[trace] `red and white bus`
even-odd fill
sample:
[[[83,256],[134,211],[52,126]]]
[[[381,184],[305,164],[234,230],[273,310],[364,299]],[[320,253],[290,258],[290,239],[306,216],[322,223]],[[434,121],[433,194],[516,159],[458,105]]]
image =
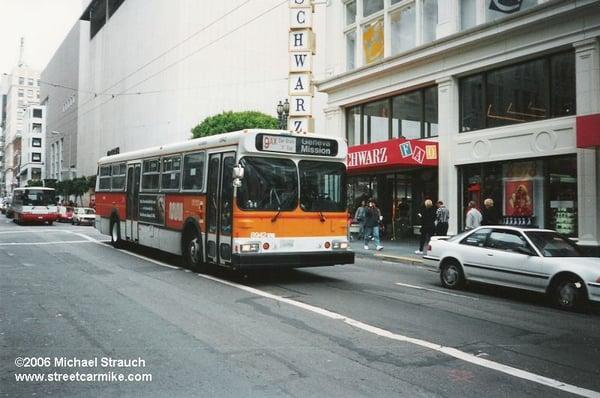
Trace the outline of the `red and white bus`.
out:
[[[209,263],[236,269],[251,267],[294,267],[327,266],[354,262],[354,253],[349,250],[347,237],[346,172],[347,146],[344,139],[294,133],[277,130],[244,130],[126,153],[104,157],[99,160],[96,190],[96,227],[100,232],[110,235],[112,243],[118,248],[124,240],[183,256],[190,267],[198,269]]]
[[[12,204],[12,209],[14,217],[14,221],[19,224],[27,222],[39,222],[51,224],[58,219],[57,199],[53,188],[39,187],[27,187],[25,188],[15,188],[13,193]]]

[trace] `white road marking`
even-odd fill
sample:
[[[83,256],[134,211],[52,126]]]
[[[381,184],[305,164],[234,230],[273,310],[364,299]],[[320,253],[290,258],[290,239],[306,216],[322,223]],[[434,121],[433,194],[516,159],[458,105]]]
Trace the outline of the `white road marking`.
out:
[[[49,241],[43,242],[8,242],[0,243],[0,246],[16,246],[39,245],[48,245],[65,244],[88,243],[94,243],[87,240],[73,240],[71,241],[53,241],[47,242]]]
[[[530,381],[556,389],[589,398],[600,398],[600,392],[587,389],[566,383],[486,359],[477,356],[451,347],[446,347],[435,343],[398,334],[389,331],[322,308],[273,294],[254,288],[228,281],[205,274],[196,274],[200,277],[253,294],[297,307],[326,317],[335,320],[340,320],[347,324],[376,335],[394,340],[408,343],[443,353],[454,358],[479,366],[498,371],[519,378]],[[159,265],[171,268],[181,269],[153,259],[130,252],[118,250],[122,252]]]
[[[479,300],[478,298],[465,295],[457,294],[444,291],[435,289],[432,289],[424,287],[406,284],[398,282],[394,284],[405,287],[407,287],[419,290],[428,291],[446,295],[457,297],[465,298],[473,300]]]

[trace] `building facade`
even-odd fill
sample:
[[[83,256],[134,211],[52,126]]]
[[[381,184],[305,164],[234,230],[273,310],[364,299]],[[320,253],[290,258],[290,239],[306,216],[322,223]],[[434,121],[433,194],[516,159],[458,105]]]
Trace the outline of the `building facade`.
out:
[[[22,64],[14,68],[10,75],[7,76],[6,83],[7,87],[6,116],[4,135],[5,140],[4,149],[5,191],[10,195],[14,187],[19,186],[19,170],[22,158],[21,154],[22,138],[25,127],[24,120],[29,106],[39,104],[39,72]]]
[[[420,159],[435,161],[435,166],[420,164],[395,164],[383,159],[348,170],[354,175],[350,179],[350,206],[369,194],[378,198],[397,238],[410,233],[419,222],[417,213],[425,198],[444,200],[451,213],[449,234],[463,230],[466,205],[471,199],[481,207],[484,199],[492,198],[503,223],[536,226],[555,229],[578,240],[580,244],[591,248],[600,246],[600,149],[577,136],[600,134],[600,124],[587,117],[600,113],[600,62],[598,42],[600,35],[600,1],[524,0],[520,2],[489,0],[354,0],[331,2],[327,8],[327,70],[334,71],[332,76],[319,82],[318,89],[328,94],[325,129],[338,131],[348,138],[351,153],[381,148],[414,158],[419,143],[438,143],[437,151],[421,152]]]
[[[28,185],[31,181],[35,181],[38,185],[45,177],[45,167],[46,159],[45,151],[46,133],[46,119],[45,121],[46,110],[45,106],[31,105],[26,110],[23,122],[23,132],[21,138],[21,150],[19,167],[18,171],[19,179],[19,186],[24,187]]]
[[[77,21],[54,54],[41,74],[40,96],[41,102],[46,108],[46,121],[45,170],[45,178],[60,181],[78,176],[77,163],[77,136],[78,120],[77,103],[80,97],[79,84],[80,75],[79,70],[82,54],[87,54],[87,45],[89,41],[89,21]]]
[[[185,140],[191,138],[191,129],[207,117],[226,111],[258,111],[275,116],[278,102],[288,97],[289,3],[274,0],[210,2],[187,0],[173,2],[136,0],[113,1],[95,0],[90,3],[81,19],[89,22],[89,32],[86,38],[88,49],[83,51],[79,68],[80,81],[77,99],[77,169],[79,175],[92,175],[97,173],[97,160],[108,152],[123,152]],[[317,53],[313,59],[313,71],[316,78],[325,78],[322,59],[325,53],[324,36],[317,33]],[[324,32],[324,5],[315,5],[314,31]],[[323,109],[325,94],[315,94],[313,105],[314,109]],[[324,116],[315,114],[315,131],[323,131]]]

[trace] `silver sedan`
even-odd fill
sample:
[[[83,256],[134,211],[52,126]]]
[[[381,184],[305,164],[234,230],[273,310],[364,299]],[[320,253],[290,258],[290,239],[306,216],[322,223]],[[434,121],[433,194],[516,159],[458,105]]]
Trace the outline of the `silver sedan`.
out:
[[[456,289],[461,288],[469,281],[474,281],[540,292],[548,294],[559,308],[570,310],[581,308],[587,301],[600,302],[600,257],[583,257],[581,251],[575,243],[554,231],[542,229],[531,229],[503,226],[484,226],[450,237],[433,237],[424,258],[428,264],[439,269],[441,283],[445,288]]]

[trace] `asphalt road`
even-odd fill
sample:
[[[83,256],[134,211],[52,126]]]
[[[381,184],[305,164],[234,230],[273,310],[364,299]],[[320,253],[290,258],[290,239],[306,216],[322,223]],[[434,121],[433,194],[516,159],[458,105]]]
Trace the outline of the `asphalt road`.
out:
[[[245,275],[216,270],[203,276],[185,270],[178,259],[149,250],[131,249],[122,252],[98,240],[107,240],[92,228],[67,225],[41,226],[16,226],[0,216],[0,396],[12,396],[275,397],[509,397],[600,396],[600,311],[596,308],[587,313],[568,313],[550,307],[540,295],[475,285],[464,291],[447,291],[439,286],[438,275],[422,267],[357,258],[356,265],[273,272],[257,272]],[[152,381],[15,381],[21,375],[76,374],[80,377],[100,377],[89,374],[151,375]],[[59,359],[142,359],[122,367],[110,366],[74,367]],[[35,367],[17,367],[19,357]]]

